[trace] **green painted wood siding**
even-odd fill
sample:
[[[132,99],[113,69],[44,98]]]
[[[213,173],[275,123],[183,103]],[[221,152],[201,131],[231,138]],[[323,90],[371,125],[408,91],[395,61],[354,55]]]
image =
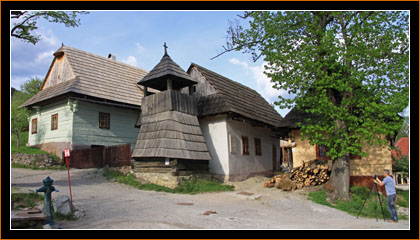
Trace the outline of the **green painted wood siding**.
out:
[[[73,117],[73,145],[105,145],[105,146],[130,143],[132,148],[135,145],[139,129],[134,127],[139,115],[140,110],[133,110],[105,105],[79,101],[78,108]],[[110,113],[110,129],[105,129],[99,128],[99,113]]]
[[[29,134],[28,141],[29,145],[33,145],[51,142],[72,142],[72,128],[73,114],[70,108],[67,104],[67,100],[62,100],[41,108],[38,115],[37,110],[32,110],[30,114],[29,121]],[[58,114],[58,128],[55,130],[51,130],[51,116],[54,114]],[[37,118],[37,125],[38,125],[36,134],[32,134],[32,119]]]

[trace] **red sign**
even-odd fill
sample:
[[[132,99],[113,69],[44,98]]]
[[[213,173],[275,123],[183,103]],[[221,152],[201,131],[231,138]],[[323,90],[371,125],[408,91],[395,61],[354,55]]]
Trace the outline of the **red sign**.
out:
[[[70,157],[70,149],[64,149],[64,156],[66,157]]]

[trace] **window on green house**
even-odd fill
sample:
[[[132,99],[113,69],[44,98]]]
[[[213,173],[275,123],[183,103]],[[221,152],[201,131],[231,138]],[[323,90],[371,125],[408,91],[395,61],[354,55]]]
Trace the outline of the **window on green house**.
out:
[[[55,130],[58,129],[58,114],[53,114],[51,117],[51,130]]]
[[[99,116],[99,128],[110,129],[110,114],[108,113],[101,113],[100,111]]]
[[[37,132],[37,118],[33,118],[35,119],[32,119],[31,126],[31,132],[32,134],[36,134]]]

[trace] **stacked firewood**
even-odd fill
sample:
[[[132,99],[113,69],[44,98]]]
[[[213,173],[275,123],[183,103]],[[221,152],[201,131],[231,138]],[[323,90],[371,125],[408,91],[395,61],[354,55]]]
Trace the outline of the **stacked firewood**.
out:
[[[330,167],[324,161],[314,160],[309,162],[305,162],[302,166],[292,169],[289,173],[285,173],[279,176],[275,176],[269,180],[264,183],[264,187],[275,187],[280,188],[284,190],[293,190],[303,188],[303,187],[319,185],[326,183],[329,180],[331,171]]]

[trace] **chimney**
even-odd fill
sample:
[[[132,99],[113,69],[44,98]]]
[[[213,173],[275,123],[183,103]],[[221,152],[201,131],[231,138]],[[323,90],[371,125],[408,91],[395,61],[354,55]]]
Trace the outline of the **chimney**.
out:
[[[110,53],[108,56],[108,59],[112,59],[112,60],[116,61],[116,56]]]

